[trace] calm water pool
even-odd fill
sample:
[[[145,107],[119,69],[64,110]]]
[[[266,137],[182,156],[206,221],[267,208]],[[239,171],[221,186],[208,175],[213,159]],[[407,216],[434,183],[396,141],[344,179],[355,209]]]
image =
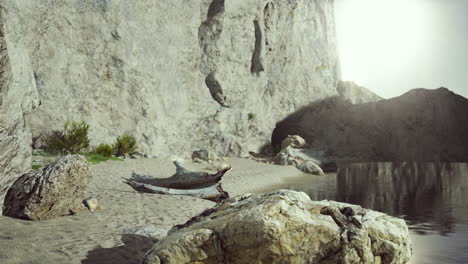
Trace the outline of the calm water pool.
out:
[[[446,163],[442,164],[428,163],[358,163],[346,165],[340,168],[338,173],[320,177],[311,176],[306,182],[292,183],[287,188],[306,192],[312,199],[317,200],[329,199],[356,204],[392,215],[404,218],[409,226],[413,243],[413,251],[412,264],[424,264],[428,263],[447,264],[461,263],[468,264],[468,164],[460,164]]]

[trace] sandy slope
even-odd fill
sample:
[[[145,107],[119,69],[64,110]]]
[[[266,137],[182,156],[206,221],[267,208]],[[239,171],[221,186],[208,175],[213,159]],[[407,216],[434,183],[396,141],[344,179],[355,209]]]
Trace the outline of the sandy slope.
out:
[[[182,196],[170,196],[151,194],[140,194],[122,182],[122,178],[129,177],[132,170],[160,177],[170,176],[174,171],[174,166],[170,160],[153,159],[137,159],[139,160],[111,161],[93,166],[95,175],[88,189],[88,195],[97,197],[104,209],[94,213],[85,212],[75,216],[64,217],[40,222],[24,221],[0,216],[0,264],[49,263],[72,264],[76,263],[125,264],[138,263],[142,255],[152,245],[152,241],[142,240],[137,240],[130,236],[121,235],[122,230],[126,228],[149,223],[169,228],[175,224],[183,223],[191,217],[212,206],[213,202]],[[223,179],[223,188],[233,196],[247,192],[254,192],[267,189],[271,186],[278,186],[305,176],[293,167],[283,167],[242,159],[231,159],[226,162],[234,168]],[[203,168],[207,165],[185,163],[190,168]]]

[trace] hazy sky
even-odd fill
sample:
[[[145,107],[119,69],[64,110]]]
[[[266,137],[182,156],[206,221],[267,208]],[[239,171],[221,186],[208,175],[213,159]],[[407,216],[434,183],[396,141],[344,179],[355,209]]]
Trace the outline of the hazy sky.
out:
[[[413,88],[437,88],[443,86],[468,98],[468,0],[335,0],[339,51],[341,59],[342,72],[344,80],[351,80],[368,88],[383,97],[388,98],[400,95]]]

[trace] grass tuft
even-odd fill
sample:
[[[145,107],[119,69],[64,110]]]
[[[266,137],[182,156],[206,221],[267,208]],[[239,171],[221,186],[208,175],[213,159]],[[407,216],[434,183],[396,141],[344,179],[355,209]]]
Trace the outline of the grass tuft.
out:
[[[32,170],[38,170],[44,166],[42,165],[32,165]]]
[[[88,161],[89,162],[93,164],[98,164],[98,163],[110,160],[122,161],[124,160],[116,157],[106,157],[99,154],[92,154],[84,153],[80,153],[80,155],[82,155],[86,157]]]

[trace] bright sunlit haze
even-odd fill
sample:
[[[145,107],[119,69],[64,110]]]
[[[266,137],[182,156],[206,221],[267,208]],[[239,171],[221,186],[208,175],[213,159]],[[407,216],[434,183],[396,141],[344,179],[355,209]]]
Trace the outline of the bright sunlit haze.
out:
[[[466,97],[468,96],[468,77],[466,73],[468,62],[468,39],[466,35],[468,31],[468,20],[465,15],[468,10],[468,1],[460,0],[441,1],[437,0],[335,0],[339,51],[340,55],[343,80],[351,80],[369,89],[383,97],[388,98],[400,95],[413,88],[428,88],[433,89],[443,86]]]

